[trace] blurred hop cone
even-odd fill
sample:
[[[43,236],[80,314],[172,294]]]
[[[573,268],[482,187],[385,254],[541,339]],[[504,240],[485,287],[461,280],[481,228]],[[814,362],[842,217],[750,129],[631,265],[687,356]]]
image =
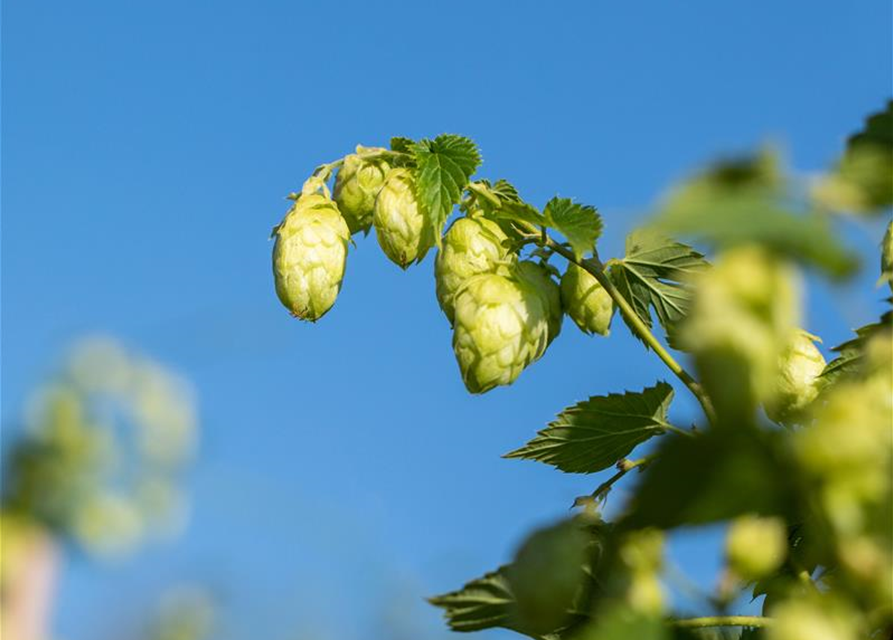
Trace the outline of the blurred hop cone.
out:
[[[375,201],[373,219],[379,244],[389,259],[405,270],[412,262],[420,262],[434,243],[432,223],[416,199],[412,175],[406,168],[396,168],[389,171],[384,184]]]
[[[457,292],[464,283],[474,276],[495,271],[497,267],[511,259],[506,244],[508,238],[499,225],[492,221],[478,216],[461,218],[455,221],[444,236],[442,246],[436,257],[435,268],[436,295],[441,308],[452,324],[455,315],[454,298]]]
[[[787,550],[787,536],[784,524],[779,518],[764,518],[751,515],[747,515],[735,519],[730,525],[726,539],[726,556],[729,567],[738,577],[747,582],[757,580],[768,575],[780,567],[785,558]]]
[[[376,198],[384,183],[386,175],[390,167],[387,162],[380,158],[367,158],[362,153],[368,151],[375,152],[381,149],[357,147],[358,154],[351,154],[345,157],[344,163],[337,173],[333,194],[333,198],[337,204],[339,210],[352,234],[362,231],[367,233],[372,224],[374,206]]]
[[[778,358],[778,366],[775,377],[775,385],[764,405],[768,417],[777,423],[787,423],[797,418],[798,414],[819,395],[818,379],[826,365],[825,359],[814,343],[820,339],[800,329],[792,332],[787,345]]]
[[[327,189],[321,181],[312,178],[305,184],[305,188],[274,233],[273,268],[277,293],[281,301],[294,316],[304,320],[315,321],[322,317],[334,304],[340,290],[345,271],[350,231],[336,204],[331,200]]]
[[[561,295],[563,304],[568,315],[583,332],[590,334],[609,335],[610,326],[614,311],[613,301],[608,293],[590,273],[576,264],[569,263],[565,272],[561,279]]]
[[[453,346],[465,385],[471,393],[483,393],[497,386],[511,384],[525,368],[542,356],[550,342],[560,330],[561,314],[560,295],[558,287],[541,267],[533,263],[524,261],[513,268],[505,268],[496,273],[479,275],[471,278],[460,288],[455,297],[455,316]]]

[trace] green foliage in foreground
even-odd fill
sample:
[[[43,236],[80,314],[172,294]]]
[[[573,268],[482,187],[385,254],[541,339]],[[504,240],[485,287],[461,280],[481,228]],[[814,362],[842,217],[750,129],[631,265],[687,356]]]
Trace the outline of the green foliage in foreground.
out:
[[[890,310],[833,351],[837,356],[827,365],[814,337],[801,327],[803,268],[844,283],[863,263],[840,240],[841,213],[888,216],[893,197],[893,106],[891,102],[850,139],[838,165],[806,189],[785,173],[771,151],[714,165],[669,192],[645,227],[630,234],[624,255],[602,261],[596,247],[604,223],[595,207],[556,197],[539,208],[523,200],[509,181],[475,178],[481,156],[473,140],[448,133],[422,142],[394,137],[389,148],[364,147],[313,172],[278,231],[273,265],[277,289],[292,314],[314,321],[333,306],[346,266],[344,228],[355,234],[373,227],[385,255],[404,269],[435,247],[436,295],[453,331],[453,344],[463,381],[473,394],[511,383],[540,358],[559,335],[564,313],[586,334],[605,336],[614,312],[697,401],[703,413],[693,427],[672,422],[673,387],[665,381],[644,381],[644,390],[597,395],[567,407],[528,443],[505,456],[544,462],[570,474],[617,470],[577,503],[581,513],[532,533],[508,564],[430,601],[443,610],[450,628],[463,633],[500,626],[540,640],[605,640],[716,637],[714,627],[740,627],[740,637],[774,640],[889,638],[893,629],[893,366]],[[715,593],[706,595],[697,616],[668,608],[662,535],[673,528],[729,521],[726,568]],[[603,519],[602,507],[612,488],[635,470],[644,473],[613,523]],[[729,608],[743,592],[765,597],[762,616],[732,616]],[[881,253],[881,283],[891,283],[893,244],[889,225]],[[284,260],[282,243],[291,228],[301,233]],[[334,199],[326,185],[337,171]]]

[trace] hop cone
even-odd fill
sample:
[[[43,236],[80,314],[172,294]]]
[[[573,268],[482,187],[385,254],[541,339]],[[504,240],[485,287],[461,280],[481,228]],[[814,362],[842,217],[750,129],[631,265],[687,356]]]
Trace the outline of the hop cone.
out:
[[[277,294],[282,302],[294,316],[304,320],[316,321],[332,307],[339,293],[345,269],[350,232],[335,203],[324,194],[314,193],[303,193],[286,215],[283,221],[274,232],[276,240],[273,252],[273,267]]]
[[[375,200],[384,183],[389,166],[383,159],[369,159],[357,154],[347,155],[343,165],[338,172],[335,183],[333,197],[343,218],[347,224],[352,235],[360,231],[367,232],[372,224]]]
[[[442,247],[436,256],[435,267],[436,292],[439,305],[452,324],[454,316],[454,297],[464,282],[476,275],[492,272],[508,257],[508,252],[503,243],[508,238],[497,223],[484,218],[461,218],[455,221],[444,236]]]
[[[560,324],[560,305],[557,287],[552,281],[553,290],[543,284],[550,278],[534,263],[522,263],[513,269],[508,269],[501,273],[483,274],[470,278],[456,295],[453,346],[465,385],[471,393],[483,393],[498,385],[510,385],[527,366],[542,356]],[[543,274],[536,273],[524,264],[531,265]]]
[[[819,392],[816,383],[826,364],[825,359],[814,343],[817,338],[802,330],[795,330],[788,344],[779,357],[777,374],[774,392],[764,404],[767,415],[775,422],[784,422],[794,416],[816,398]]]
[[[595,333],[606,336],[609,334],[610,325],[614,311],[613,302],[609,294],[590,273],[572,262],[561,279],[561,296],[566,312],[582,331],[589,334]]]
[[[560,288],[544,268],[532,261],[522,261],[517,266],[517,271],[520,277],[524,279],[540,293],[546,303],[548,324],[548,342],[550,343],[559,335],[563,319],[563,311]]]
[[[394,262],[404,269],[412,262],[421,261],[434,243],[434,238],[431,223],[416,200],[412,175],[407,169],[397,168],[389,171],[385,182],[375,202],[373,218],[379,243],[385,254]]]

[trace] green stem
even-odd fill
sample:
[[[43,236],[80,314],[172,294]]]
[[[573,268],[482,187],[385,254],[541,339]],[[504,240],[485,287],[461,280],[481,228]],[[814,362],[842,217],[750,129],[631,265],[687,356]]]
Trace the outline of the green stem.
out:
[[[591,498],[597,499],[608,492],[615,483],[628,473],[634,469],[642,467],[651,462],[654,456],[650,455],[634,460],[625,459],[620,460],[617,464],[618,471],[606,481],[599,485],[591,495]]]
[[[571,262],[575,263],[593,276],[610,296],[626,321],[635,334],[652,349],[655,353],[676,376],[694,395],[702,407],[706,416],[711,423],[715,422],[715,412],[709,398],[702,387],[673,357],[664,347],[640,318],[626,299],[622,296],[608,276],[603,265],[595,252],[592,258],[577,259],[574,252],[547,236],[546,243],[552,250]]]
[[[773,619],[760,616],[711,616],[709,617],[703,617],[671,620],[670,625],[680,628],[690,628],[729,627],[768,627],[773,623]]]

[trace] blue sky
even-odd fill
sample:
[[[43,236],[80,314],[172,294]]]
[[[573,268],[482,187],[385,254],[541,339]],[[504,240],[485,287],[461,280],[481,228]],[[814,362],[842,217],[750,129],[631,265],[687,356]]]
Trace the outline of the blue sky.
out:
[[[220,639],[441,638],[439,614],[420,600],[503,563],[529,528],[564,514],[575,496],[593,489],[599,478],[562,475],[545,466],[498,457],[526,440],[561,408],[588,395],[645,386],[667,375],[617,323],[611,340],[586,338],[567,322],[561,339],[514,386],[474,398],[465,393],[451,353],[448,327],[434,300],[431,257],[405,274],[385,259],[370,236],[350,253],[346,283],[334,310],[314,327],[291,319],[274,297],[268,234],[287,208],[283,196],[297,187],[317,164],[396,135],[422,137],[448,131],[475,137],[484,152],[483,176],[510,178],[533,203],[560,193],[600,207],[607,226],[599,248],[604,257],[620,253],[624,235],[666,186],[718,154],[749,150],[768,140],[782,145],[791,164],[804,173],[826,167],[864,114],[881,106],[891,92],[891,6],[887,0],[757,2],[467,2],[105,1],[7,1],[3,8],[2,416],[6,438],[13,433],[26,393],[48,373],[61,350],[82,332],[109,332],[175,366],[194,381],[202,400],[202,455],[190,479],[194,502],[193,525],[176,544],[158,545],[128,562],[101,566],[70,557],[59,594],[58,635],[70,640],[114,637],[114,629],[141,615],[169,584],[208,583],[225,604]],[[873,254],[857,296],[820,283],[809,303],[808,328],[834,345],[878,313]],[[716,564],[707,534],[680,541],[674,555],[709,583]],[[868,253],[880,239],[880,224],[861,224],[850,234],[853,245]],[[693,403],[681,392],[674,410],[681,420],[693,415]],[[385,634],[392,611],[406,633]]]

